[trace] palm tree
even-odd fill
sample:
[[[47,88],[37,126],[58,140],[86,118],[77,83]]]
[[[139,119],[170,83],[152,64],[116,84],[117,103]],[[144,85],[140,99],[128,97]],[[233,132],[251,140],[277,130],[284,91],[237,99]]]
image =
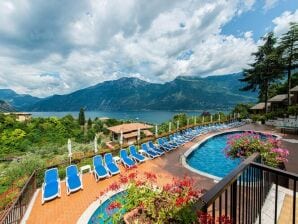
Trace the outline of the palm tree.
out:
[[[280,53],[275,46],[276,42],[276,39],[272,31],[263,37],[264,44],[258,47],[258,51],[252,54],[255,59],[254,63],[249,64],[250,68],[244,70],[244,77],[239,81],[245,82],[247,85],[240,90],[247,91],[254,91],[259,90],[259,98],[265,100],[265,111],[267,114],[268,108],[267,106],[268,102],[268,90],[271,83],[272,83],[281,77],[282,68],[281,63],[281,58]]]
[[[284,66],[284,70],[287,72],[288,88],[288,106],[291,105],[290,91],[291,87],[291,79],[292,71],[297,68],[298,68],[298,23],[290,23],[290,27],[289,31],[284,34],[283,35],[279,44],[279,48],[280,48],[282,54],[282,58]]]

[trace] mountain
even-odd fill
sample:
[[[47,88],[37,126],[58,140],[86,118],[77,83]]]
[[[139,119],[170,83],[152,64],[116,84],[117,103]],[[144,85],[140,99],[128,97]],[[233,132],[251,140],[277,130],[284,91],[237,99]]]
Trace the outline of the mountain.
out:
[[[0,100],[5,101],[13,107],[17,109],[21,109],[28,106],[33,104],[39,101],[41,99],[30,95],[24,94],[19,94],[12,90],[8,89],[0,89]]]
[[[205,78],[195,77],[178,77],[174,80],[163,84],[152,83],[146,82],[136,78],[121,78],[117,80],[103,82],[91,87],[79,90],[69,94],[63,95],[56,95],[40,100],[33,104],[24,108],[31,111],[78,111],[82,106],[87,110],[115,111],[120,110],[184,110],[207,109],[228,109],[240,102],[252,102],[256,101],[256,94],[252,93],[239,91],[243,84],[238,79],[242,76],[239,73],[222,76],[214,76]]]
[[[2,100],[0,100],[0,112],[14,112],[15,110],[11,105],[6,102]]]

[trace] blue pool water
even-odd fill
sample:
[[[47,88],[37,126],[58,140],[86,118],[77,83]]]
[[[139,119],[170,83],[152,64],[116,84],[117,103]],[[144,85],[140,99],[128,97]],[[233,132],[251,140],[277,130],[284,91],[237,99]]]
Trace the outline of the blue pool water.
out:
[[[204,142],[188,156],[186,162],[193,168],[204,172],[220,178],[224,177],[236,167],[238,166],[241,161],[240,159],[232,159],[225,157],[224,150],[227,144],[228,136],[235,134],[235,132],[228,133],[217,135],[209,139]]]
[[[90,219],[89,218],[88,224],[109,224],[113,222],[110,222],[106,221],[109,216],[110,215],[118,211],[117,210],[116,208],[114,211],[109,212],[109,215],[107,212],[107,208],[111,202],[116,201],[123,201],[125,192],[121,192],[119,193],[118,193],[113,196],[100,205],[97,209],[93,214]]]

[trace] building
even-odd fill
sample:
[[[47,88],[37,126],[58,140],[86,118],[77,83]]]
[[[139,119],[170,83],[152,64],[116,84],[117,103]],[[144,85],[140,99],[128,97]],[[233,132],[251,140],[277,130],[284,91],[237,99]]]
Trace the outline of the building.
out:
[[[290,93],[291,93],[295,96],[293,96],[291,104],[293,105],[294,104],[298,104],[298,85],[296,86],[291,89],[290,88]]]
[[[12,112],[8,113],[3,113],[6,115],[12,115],[16,116],[16,120],[22,122],[26,121],[31,119],[32,115],[31,113],[23,112]]]
[[[269,99],[268,102],[272,103],[271,104],[271,111],[276,111],[276,110],[285,108],[288,104],[288,94],[281,94],[277,95]],[[294,95],[292,94],[290,94],[291,99],[293,99]]]
[[[261,113],[265,113],[265,103],[263,102],[261,102],[257,104],[250,108],[251,111],[256,114]],[[269,101],[267,104],[268,111],[270,111],[271,105],[271,104]]]
[[[121,132],[123,135],[123,144],[132,144],[136,142],[137,140],[138,134],[138,130],[140,130],[141,134],[142,135],[146,135],[144,136],[149,137],[153,136],[153,134],[149,129],[153,128],[151,127],[153,126],[142,123],[127,123],[125,124],[118,125],[116,126],[110,127],[107,129],[111,132],[113,141],[118,141],[120,140]]]

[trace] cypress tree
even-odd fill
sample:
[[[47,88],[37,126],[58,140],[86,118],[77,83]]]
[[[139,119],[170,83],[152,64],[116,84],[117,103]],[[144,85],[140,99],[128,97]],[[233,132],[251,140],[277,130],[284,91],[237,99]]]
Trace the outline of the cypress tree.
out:
[[[85,125],[85,118],[84,109],[82,108],[80,108],[79,117],[78,116],[78,121],[81,126]]]
[[[296,69],[298,68],[298,23],[290,23],[290,27],[289,31],[284,34],[281,38],[280,44],[279,46],[282,52],[282,56],[284,67],[285,72],[286,71],[287,75],[288,85],[287,84],[288,96],[288,106],[291,105],[290,91],[291,87],[291,80],[292,72]]]
[[[276,39],[271,31],[263,38],[264,44],[258,48],[258,51],[252,54],[255,58],[255,63],[250,64],[250,68],[244,70],[244,77],[239,81],[246,82],[246,86],[240,90],[247,91],[255,91],[257,88],[259,91],[259,98],[264,99],[265,103],[265,110],[267,114],[268,90],[272,83],[281,78],[282,72],[281,54],[280,53],[275,46],[276,43]]]
[[[87,122],[88,128],[91,128],[92,126],[92,121],[90,117]]]

